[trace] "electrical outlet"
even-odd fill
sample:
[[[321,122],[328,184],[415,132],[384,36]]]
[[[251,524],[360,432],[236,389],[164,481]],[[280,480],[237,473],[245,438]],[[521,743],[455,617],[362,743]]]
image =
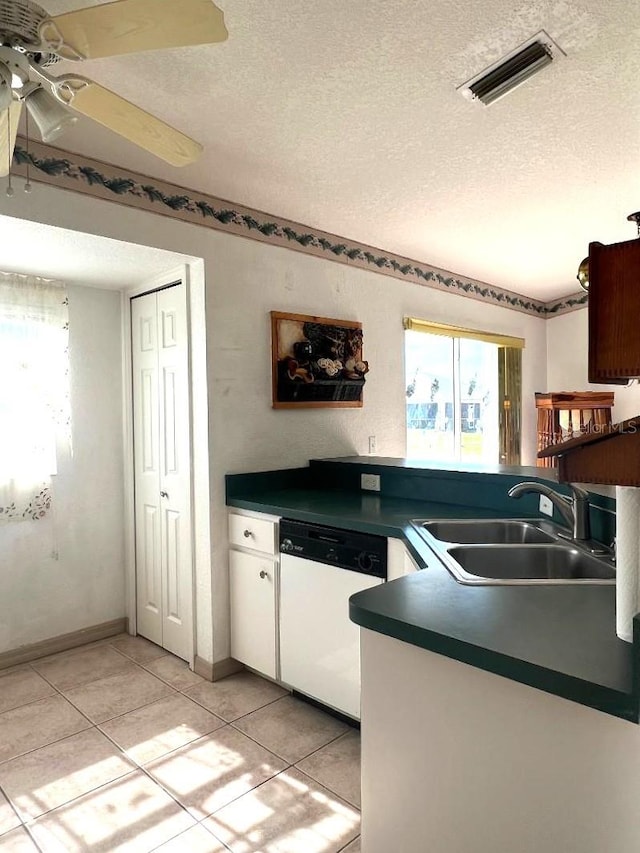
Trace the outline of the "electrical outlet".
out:
[[[553,505],[551,500],[546,496],[541,494],[539,500],[539,511],[547,516],[552,517],[553,515]]]
[[[369,444],[369,454],[371,455],[376,454],[377,450],[377,442],[376,437],[376,435],[369,436],[368,442]]]
[[[380,492],[380,475],[375,474],[371,474],[361,473],[361,488],[365,490],[375,491]]]

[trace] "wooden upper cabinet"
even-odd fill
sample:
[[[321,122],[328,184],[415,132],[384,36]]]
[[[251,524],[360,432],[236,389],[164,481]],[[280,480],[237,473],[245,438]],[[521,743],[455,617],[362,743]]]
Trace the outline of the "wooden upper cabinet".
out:
[[[595,242],[589,245],[589,382],[615,384],[626,382],[630,378],[640,376],[640,337],[639,330],[640,308],[640,239],[605,245]]]

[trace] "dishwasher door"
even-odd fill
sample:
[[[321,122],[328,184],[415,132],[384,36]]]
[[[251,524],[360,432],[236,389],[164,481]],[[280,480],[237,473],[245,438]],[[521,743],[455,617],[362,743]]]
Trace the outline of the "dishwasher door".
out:
[[[375,577],[282,553],[280,569],[280,636],[281,680],[294,689],[355,719],[360,720],[360,672],[359,627],[349,620],[348,601],[352,594],[378,585],[384,581]]]

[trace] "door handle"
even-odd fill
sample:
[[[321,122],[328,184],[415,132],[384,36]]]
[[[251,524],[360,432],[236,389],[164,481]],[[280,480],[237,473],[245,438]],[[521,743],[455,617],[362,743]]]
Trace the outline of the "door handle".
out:
[[[160,497],[163,498],[169,498],[169,496],[167,492],[162,490],[160,492]]]
[[[268,578],[268,574],[265,570],[261,570],[259,574],[259,577],[262,579]]]

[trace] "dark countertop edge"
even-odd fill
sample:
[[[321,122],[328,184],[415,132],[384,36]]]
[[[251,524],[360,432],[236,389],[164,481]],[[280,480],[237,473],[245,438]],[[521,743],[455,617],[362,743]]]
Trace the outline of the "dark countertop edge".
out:
[[[614,716],[633,723],[640,722],[637,702],[634,696],[561,673],[536,666],[528,662],[434,632],[416,627],[387,616],[380,616],[349,601],[350,619],[359,626],[489,672]]]
[[[228,497],[227,506],[240,509],[244,509],[282,517],[344,529],[402,539],[409,545],[405,538],[405,525],[394,525],[384,522],[377,523],[369,521],[360,521],[352,517],[344,518],[327,518],[326,512],[314,512],[310,510],[302,510],[282,505],[266,503],[258,497],[253,499],[234,497]],[[412,551],[418,559],[420,558],[412,546]]]
[[[609,714],[636,724],[640,722],[640,685],[634,685],[631,694],[535,664],[423,628],[419,628],[385,615],[378,615],[357,608],[352,611],[350,603],[350,614],[354,623],[388,636],[539,689],[548,693]],[[362,521],[352,516],[327,518],[326,510],[316,512],[266,501],[264,495],[256,494],[255,498],[239,497],[227,497],[227,506],[271,515],[401,539],[421,568],[425,564],[420,552],[420,538],[410,523],[399,523]],[[640,649],[640,614],[634,621],[637,637],[634,647]],[[634,665],[634,679],[640,676],[638,667]]]

